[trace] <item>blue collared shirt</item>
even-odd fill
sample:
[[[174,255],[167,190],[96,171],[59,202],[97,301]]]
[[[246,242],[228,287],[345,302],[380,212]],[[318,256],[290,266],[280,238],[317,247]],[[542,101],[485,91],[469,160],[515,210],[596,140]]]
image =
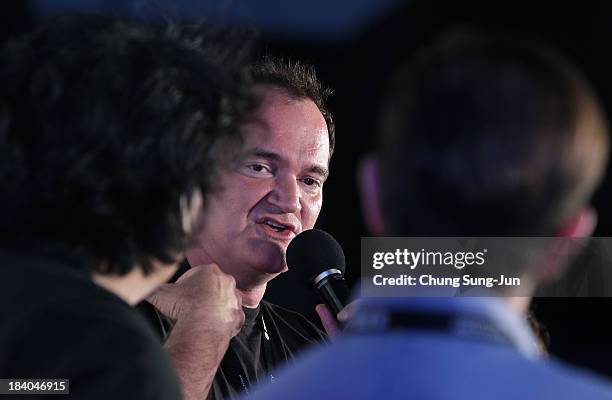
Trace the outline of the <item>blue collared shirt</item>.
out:
[[[277,374],[274,384],[260,387],[251,398],[256,399],[452,399],[612,399],[612,387],[602,380],[552,361],[540,358],[537,343],[526,322],[516,315],[501,301],[495,298],[455,297],[451,298],[374,298],[364,300],[345,334],[330,345],[313,350],[293,366]],[[467,334],[461,329],[436,330],[420,329],[389,329],[387,314],[404,311],[458,316],[459,320],[475,318],[485,321],[508,340],[502,341],[493,340],[485,334]]]

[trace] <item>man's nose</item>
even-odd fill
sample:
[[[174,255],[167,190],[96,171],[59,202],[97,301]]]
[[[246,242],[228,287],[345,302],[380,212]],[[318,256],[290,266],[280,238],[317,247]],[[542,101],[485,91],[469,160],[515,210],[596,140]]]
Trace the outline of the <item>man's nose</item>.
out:
[[[287,176],[288,177],[279,177],[275,180],[275,184],[270,194],[269,199],[270,203],[278,207],[280,212],[287,213],[295,213],[301,211],[300,195],[301,197],[299,183],[296,178]]]

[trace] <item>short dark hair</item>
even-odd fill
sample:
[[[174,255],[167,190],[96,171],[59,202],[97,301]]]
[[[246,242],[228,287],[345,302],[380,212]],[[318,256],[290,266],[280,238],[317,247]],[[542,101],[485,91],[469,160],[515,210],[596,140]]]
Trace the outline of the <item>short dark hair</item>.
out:
[[[388,234],[398,236],[547,236],[556,234],[562,223],[588,201],[602,176],[608,153],[608,134],[604,115],[592,91],[579,71],[564,57],[542,44],[508,35],[460,31],[447,34],[419,54],[401,70],[392,84],[381,112],[383,137],[381,145],[382,202]]]
[[[251,76],[255,84],[271,85],[283,89],[291,96],[297,99],[309,99],[313,101],[323,116],[327,126],[329,138],[330,159],[332,155],[335,147],[335,126],[331,113],[326,107],[325,103],[327,99],[333,92],[330,88],[324,87],[318,78],[315,70],[313,66],[304,64],[298,61],[294,61],[278,57],[267,56],[254,63],[250,67]]]
[[[221,59],[215,48],[229,43],[213,42],[208,38],[219,38],[215,30],[201,25],[152,27],[132,21],[97,16],[71,15],[54,18],[32,34],[7,44],[2,51],[0,71],[0,180],[4,193],[0,200],[0,239],[4,245],[27,246],[29,251],[69,258],[75,265],[92,271],[123,274],[138,266],[146,273],[151,270],[151,261],[175,262],[190,241],[191,235],[183,230],[181,206],[198,192],[205,196],[214,183],[216,149],[222,141],[240,138],[237,128],[256,107],[250,83],[245,77],[239,57]]]

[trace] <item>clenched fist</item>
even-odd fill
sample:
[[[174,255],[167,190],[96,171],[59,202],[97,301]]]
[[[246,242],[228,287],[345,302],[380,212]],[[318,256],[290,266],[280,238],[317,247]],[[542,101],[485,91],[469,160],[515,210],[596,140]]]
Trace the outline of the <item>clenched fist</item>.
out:
[[[191,268],[174,283],[165,284],[159,287],[147,300],[151,303],[163,314],[177,321],[181,328],[196,331],[204,330],[222,335],[226,334],[232,337],[238,333],[244,322],[244,315],[241,305],[241,298],[237,290],[234,278],[220,270],[216,264],[208,264]]]

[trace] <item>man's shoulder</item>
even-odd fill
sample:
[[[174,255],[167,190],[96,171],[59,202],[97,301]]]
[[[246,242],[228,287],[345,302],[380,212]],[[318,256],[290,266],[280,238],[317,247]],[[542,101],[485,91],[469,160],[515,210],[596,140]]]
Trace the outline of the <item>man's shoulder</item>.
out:
[[[14,319],[10,329],[5,332],[8,337],[13,336],[13,340],[62,343],[71,348],[82,346],[88,347],[95,351],[97,345],[112,344],[112,348],[131,348],[137,351],[147,351],[153,345],[157,345],[155,337],[142,317],[126,303],[109,293],[95,292],[78,298],[71,296],[59,296],[55,299],[40,299],[37,305],[32,304],[21,312],[19,319]],[[113,339],[121,339],[115,343],[111,343]],[[102,348],[96,349],[101,352],[106,351]]]
[[[144,320],[125,301],[94,283],[86,270],[57,260],[1,251],[0,262],[4,267],[0,273],[0,302],[18,307],[20,312],[4,313],[0,318],[3,328],[0,332],[0,346],[20,353],[25,360],[28,354],[34,358],[46,354],[50,357],[80,357],[79,350],[82,354],[110,356],[114,348],[125,347],[134,351],[154,351],[155,338]]]
[[[326,398],[370,399],[375,398],[420,398],[425,392],[430,398],[443,399],[456,398],[459,392],[472,399],[591,399],[595,400],[612,399],[612,388],[608,383],[586,372],[552,361],[528,359],[513,349],[467,342],[448,355],[445,350],[449,347],[442,346],[444,338],[421,334],[409,335],[348,335],[342,336],[324,349],[319,349],[305,354],[300,362],[278,374],[274,384],[258,388],[252,399],[284,399],[289,391],[296,394],[294,399],[311,399],[325,393]],[[450,344],[458,344],[457,340],[447,339]],[[440,384],[440,377],[444,377],[444,384]],[[438,373],[431,375],[432,367]],[[361,378],[354,380],[358,374]]]
[[[36,327],[42,328],[41,334],[51,335],[59,331],[76,334],[92,327],[104,327],[99,333],[112,332],[115,326],[124,325],[121,329],[136,325],[133,330],[137,332],[143,326],[129,305],[112,293],[95,284],[87,272],[56,261],[24,256],[22,260],[14,256],[10,258],[0,257],[0,262],[6,263],[0,272],[0,302],[6,304],[12,304],[19,307],[19,312],[5,313],[1,319],[6,329],[2,332],[9,335],[14,331],[19,331],[25,326],[28,334],[36,334]]]
[[[101,399],[123,394],[128,398],[179,399],[178,381],[160,344],[142,318],[127,304],[118,299],[95,292],[80,300],[62,296],[58,299],[41,301],[38,306],[32,307],[0,335],[0,346],[7,349],[0,362],[0,375],[30,377],[52,376],[65,377],[71,380],[71,392],[80,398]]]

